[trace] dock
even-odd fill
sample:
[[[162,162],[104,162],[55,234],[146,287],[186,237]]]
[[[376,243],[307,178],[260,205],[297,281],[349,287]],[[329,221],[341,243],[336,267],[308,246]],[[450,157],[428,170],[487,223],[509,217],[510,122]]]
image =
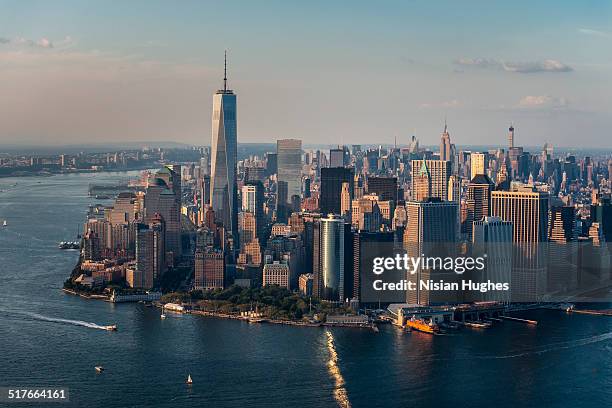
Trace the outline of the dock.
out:
[[[500,316],[501,319],[508,320],[525,323],[532,325],[537,325],[538,323],[538,322],[534,320],[524,319],[514,317],[506,316]]]

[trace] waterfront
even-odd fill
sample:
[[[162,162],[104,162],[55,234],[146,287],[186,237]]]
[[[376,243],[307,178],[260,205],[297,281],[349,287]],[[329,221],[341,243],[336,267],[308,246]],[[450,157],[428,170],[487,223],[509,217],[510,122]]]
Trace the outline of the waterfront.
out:
[[[464,330],[455,336],[434,336],[418,333],[406,333],[387,325],[378,334],[364,330],[287,327],[185,315],[170,314],[162,321],[158,310],[138,304],[112,304],[64,294],[60,288],[76,261],[77,252],[57,250],[58,241],[73,240],[92,199],[86,195],[89,183],[109,183],[125,179],[126,173],[98,173],[0,179],[0,220],[8,220],[8,226],[0,229],[0,310],[0,386],[34,386],[69,387],[71,406],[103,407],[188,406],[305,406],[330,407],[346,404],[355,407],[384,406],[495,406],[608,406],[612,398],[612,319],[603,316],[571,315],[545,309],[526,314],[540,323],[535,327],[512,322],[501,323],[489,330]],[[95,325],[118,324],[119,332],[106,332]],[[103,374],[95,374],[94,366],[100,364],[107,368]],[[195,382],[190,388],[183,383],[189,373]]]

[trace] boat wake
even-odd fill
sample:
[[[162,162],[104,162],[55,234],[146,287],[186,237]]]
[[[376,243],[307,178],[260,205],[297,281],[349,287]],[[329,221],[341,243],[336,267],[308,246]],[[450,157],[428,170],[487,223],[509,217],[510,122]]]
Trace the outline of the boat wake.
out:
[[[77,320],[58,318],[41,315],[36,313],[28,312],[23,312],[3,311],[10,314],[11,314],[29,317],[34,320],[56,323],[72,325],[85,327],[95,329],[104,330],[108,330],[109,326],[99,325],[95,323]]]
[[[327,347],[329,354],[329,359],[327,364],[330,375],[334,381],[334,398],[340,408],[350,408],[351,406],[345,386],[345,381],[340,371],[338,364],[338,355],[335,347],[333,335],[330,331],[326,331],[327,341]]]
[[[531,355],[536,355],[554,351],[573,348],[587,345],[612,339],[612,332],[610,332],[601,334],[581,339],[563,342],[551,343],[540,348],[528,350],[522,352],[497,356],[475,356],[475,358],[482,359],[505,359],[521,357]]]

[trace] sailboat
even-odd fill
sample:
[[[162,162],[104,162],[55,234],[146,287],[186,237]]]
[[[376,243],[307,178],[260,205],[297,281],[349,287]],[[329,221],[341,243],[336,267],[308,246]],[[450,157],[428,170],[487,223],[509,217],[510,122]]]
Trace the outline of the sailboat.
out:
[[[160,317],[161,319],[165,319],[166,317],[165,313],[164,315],[164,309],[162,305],[162,309]]]
[[[193,383],[192,379],[190,375],[191,374],[189,374],[186,381],[187,384],[190,385]]]
[[[7,225],[7,220],[5,220],[3,221],[3,225],[5,228],[8,224]]]

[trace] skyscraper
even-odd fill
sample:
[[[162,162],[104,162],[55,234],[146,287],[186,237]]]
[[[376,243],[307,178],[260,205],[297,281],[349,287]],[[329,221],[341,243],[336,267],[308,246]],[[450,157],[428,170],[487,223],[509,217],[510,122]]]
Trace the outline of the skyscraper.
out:
[[[474,179],[478,175],[482,175],[486,174],[485,161],[485,154],[478,152],[472,152],[470,156],[470,163],[471,175],[470,179]]]
[[[256,224],[257,236],[263,241],[264,237],[263,234],[266,221],[264,211],[264,203],[265,199],[264,194],[264,186],[259,180],[254,182],[247,182],[242,188],[242,211],[246,211],[250,212],[254,215]]]
[[[512,184],[512,191],[492,191],[491,196],[491,215],[513,223],[513,271],[511,287],[512,293],[512,301],[540,301],[540,296],[545,293],[548,283],[546,264],[548,259],[548,248],[545,243],[548,238],[548,227],[549,193],[537,191],[531,186],[522,186]]]
[[[237,135],[236,96],[233,91],[227,88],[227,63],[225,63],[223,89],[218,90],[213,97],[212,130],[211,154],[212,158],[211,165],[211,204],[217,221],[221,221],[227,230],[233,234],[237,234],[237,183],[236,174],[237,152]]]
[[[344,242],[345,234],[345,225],[344,221],[341,217],[334,215],[330,215],[329,217],[320,219],[320,270],[315,278],[319,281],[320,295],[322,299],[332,301],[340,301],[344,300],[344,255],[345,246]]]
[[[489,177],[483,174],[478,174],[469,182],[467,190],[467,216],[465,222],[465,226],[464,230],[467,234],[469,239],[471,240],[473,227],[472,223],[476,221],[481,221],[482,219],[490,214],[490,209],[491,193],[494,188],[494,184]]]
[[[425,168],[429,176],[430,190],[430,196],[439,198],[445,201],[448,197],[448,184],[451,173],[451,161],[435,160],[411,160],[412,180],[411,190],[413,193],[413,198],[417,188],[415,184],[418,179],[418,175],[424,170],[423,163],[425,161]]]
[[[336,167],[332,168],[321,168],[321,174],[320,197],[320,204],[321,212],[324,216],[330,213],[339,214],[341,213],[341,196],[343,183],[349,183],[349,191],[351,199],[354,193],[353,174],[353,169],[341,167]]]
[[[498,217],[487,217],[473,223],[473,252],[474,256],[481,256],[486,258],[486,268],[482,271],[472,271],[470,277],[479,282],[484,282],[490,280],[496,283],[507,283],[511,285],[512,253],[512,232],[513,228],[511,222],[503,221]],[[500,301],[507,302],[511,299],[510,294],[506,291],[495,292],[495,291],[478,294],[472,294],[467,300],[494,301]]]
[[[397,201],[397,177],[367,177],[367,194],[376,194],[381,201],[385,201],[392,200],[395,202]]]
[[[279,182],[285,182],[287,185],[287,190],[286,203],[291,203],[292,197],[296,195],[301,197],[301,181],[302,163],[301,159],[302,149],[302,141],[295,139],[283,139],[277,141],[277,163],[278,168],[277,173]]]
[[[511,124],[509,128],[508,135],[508,142],[509,148],[514,148],[514,128],[512,124]]]
[[[429,256],[442,257],[453,254],[457,231],[457,222],[458,202],[443,201],[439,198],[430,198],[425,201],[410,201],[406,203],[406,209],[408,222],[404,231],[403,244],[408,256],[413,257]],[[459,294],[430,292],[419,287],[419,282],[442,277],[444,272],[422,266],[418,267],[414,274],[408,274],[407,279],[415,284],[415,290],[407,291],[405,300],[409,303],[426,305],[442,300],[446,302],[457,299],[450,298]],[[458,276],[452,270],[444,280],[450,281]]]
[[[208,248],[195,250],[195,264],[194,271],[195,281],[194,283],[195,289],[224,289],[224,281],[225,265],[223,252],[209,247]]]
[[[450,135],[448,131],[446,121],[445,122],[444,130],[441,136],[440,147],[440,160],[452,161],[452,147],[450,139]]]

